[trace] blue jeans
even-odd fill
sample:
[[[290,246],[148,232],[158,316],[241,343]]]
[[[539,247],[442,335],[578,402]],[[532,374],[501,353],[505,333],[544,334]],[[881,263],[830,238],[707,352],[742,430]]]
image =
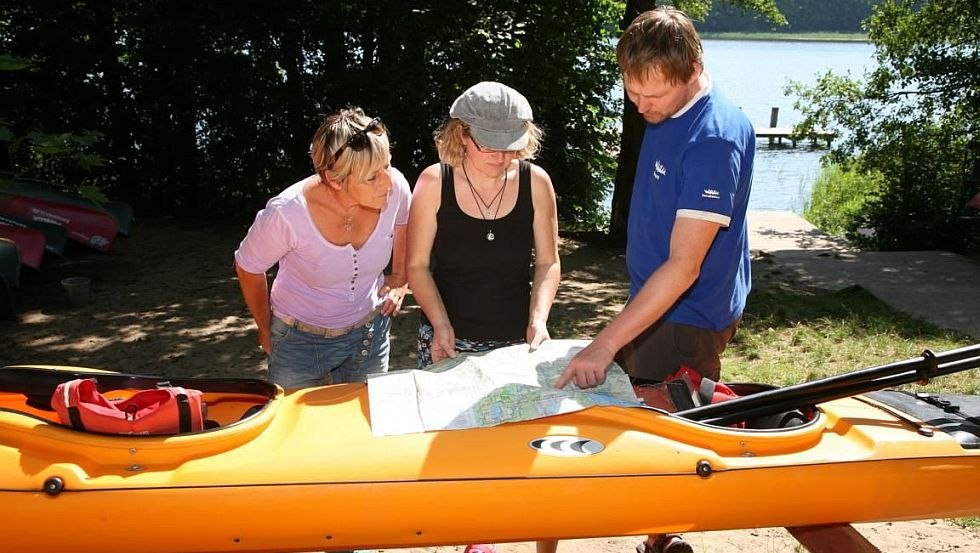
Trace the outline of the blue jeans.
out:
[[[338,337],[326,337],[305,332],[289,326],[274,315],[271,326],[271,353],[268,360],[268,380],[287,389],[291,389],[315,386],[327,383],[364,382],[371,373],[387,372],[390,352],[389,335],[391,321],[388,316],[378,314],[368,323]]]

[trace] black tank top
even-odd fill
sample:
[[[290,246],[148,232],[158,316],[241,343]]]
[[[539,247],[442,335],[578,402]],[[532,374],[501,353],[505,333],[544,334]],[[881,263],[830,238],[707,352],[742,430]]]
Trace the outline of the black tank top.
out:
[[[469,216],[460,209],[456,199],[452,166],[442,164],[442,184],[441,205],[437,214],[437,232],[434,240],[431,263],[433,276],[457,338],[476,340],[520,340],[525,338],[530,302],[534,212],[531,192],[530,163],[523,159],[519,164],[518,193],[515,208],[505,216],[489,221]],[[487,240],[487,234],[492,231],[494,240]]]

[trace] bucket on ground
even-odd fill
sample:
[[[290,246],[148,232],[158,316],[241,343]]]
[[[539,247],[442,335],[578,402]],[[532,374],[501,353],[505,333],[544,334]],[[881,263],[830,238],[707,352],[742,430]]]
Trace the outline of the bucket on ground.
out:
[[[73,307],[79,307],[87,305],[89,301],[90,290],[91,286],[91,279],[88,277],[75,276],[66,278],[60,281],[67,293],[69,304]]]

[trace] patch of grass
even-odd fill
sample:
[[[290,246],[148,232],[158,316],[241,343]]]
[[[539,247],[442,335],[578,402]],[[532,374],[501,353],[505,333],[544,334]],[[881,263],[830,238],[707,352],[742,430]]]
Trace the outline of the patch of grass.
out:
[[[969,529],[976,531],[980,531],[980,517],[964,517],[966,518],[955,519],[951,521],[956,524]]]
[[[757,289],[750,296],[741,328],[726,352],[723,367],[724,380],[735,382],[758,382],[785,386],[920,356],[927,347],[936,353],[972,344],[970,338],[952,331],[942,330],[926,322],[893,309],[860,286],[853,286],[838,291],[801,293],[793,291]],[[980,394],[980,370],[973,370],[938,378],[919,389],[969,394]]]

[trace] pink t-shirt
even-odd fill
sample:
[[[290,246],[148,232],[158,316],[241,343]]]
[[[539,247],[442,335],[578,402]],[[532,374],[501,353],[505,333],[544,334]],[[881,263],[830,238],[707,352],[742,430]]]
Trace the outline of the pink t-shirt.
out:
[[[271,305],[273,314],[279,317],[291,317],[308,324],[329,328],[347,327],[364,318],[368,312],[382,302],[377,293],[383,282],[383,272],[391,257],[395,225],[407,225],[410,200],[410,190],[406,179],[397,169],[391,168],[392,186],[386,207],[381,212],[375,229],[360,249],[332,244],[323,237],[312,221],[303,190],[316,176],[312,176],[296,183],[268,201],[264,209],[259,211],[254,222],[235,254],[236,263],[247,272],[263,274],[278,262],[279,268],[271,289]]]

